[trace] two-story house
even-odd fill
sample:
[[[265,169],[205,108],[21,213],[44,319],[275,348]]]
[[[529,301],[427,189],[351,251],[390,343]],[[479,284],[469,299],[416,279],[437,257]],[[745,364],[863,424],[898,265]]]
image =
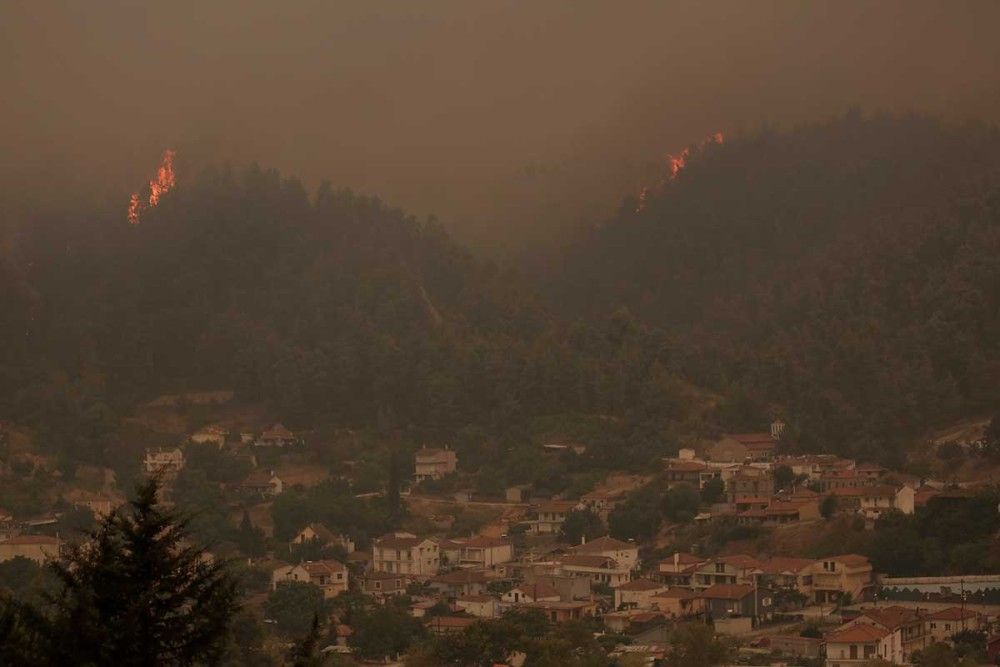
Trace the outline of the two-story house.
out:
[[[915,510],[915,500],[916,492],[912,487],[905,485],[897,487],[890,485],[883,484],[879,485],[862,487],[863,492],[859,499],[859,508],[868,520],[876,520],[884,513],[894,510],[907,514],[913,514]]]
[[[691,581],[691,586],[697,590],[703,590],[715,585],[752,585],[759,562],[750,556],[742,555],[732,555],[730,556],[722,556],[711,559],[698,566]]]
[[[502,538],[495,538],[484,536],[477,536],[459,543],[460,549],[459,561],[462,566],[486,568],[513,561],[513,545],[510,540]]]
[[[423,447],[415,453],[415,473],[414,478],[417,483],[426,480],[436,480],[456,471],[457,467],[457,453],[449,448],[433,448]]]
[[[349,554],[355,551],[355,544],[348,536],[338,535],[321,523],[310,523],[301,529],[290,541],[294,544],[303,544],[311,542],[317,542],[321,547],[334,546],[342,548]]]
[[[321,589],[325,598],[332,598],[348,589],[348,569],[341,563],[334,560],[322,560],[320,561],[307,561],[301,564],[278,567],[272,574],[272,587],[275,589],[284,582],[297,581],[313,584]]]
[[[538,504],[537,519],[529,523],[528,532],[535,534],[553,534],[559,532],[569,512],[577,508],[579,503],[572,501],[552,500]]]
[[[630,570],[636,569],[638,562],[638,546],[634,543],[624,542],[608,536],[603,536],[583,543],[570,549],[570,553],[581,555],[598,555],[612,558],[620,565]]]
[[[774,493],[774,478],[771,471],[763,468],[748,466],[743,466],[725,476],[726,492],[729,502],[733,503],[738,497],[771,497]]]
[[[924,649],[931,644],[924,615],[915,609],[894,605],[893,606],[865,609],[859,616],[845,624],[845,627],[860,625],[871,625],[888,632],[889,656],[882,656],[891,662],[907,663],[915,652]]]
[[[631,569],[620,564],[611,557],[596,555],[571,555],[563,556],[559,563],[559,570],[561,574],[578,577],[588,578],[592,585],[606,585],[615,588],[628,582],[631,577]]]
[[[667,591],[669,587],[664,584],[656,582],[650,579],[640,578],[623,584],[614,589],[614,605],[616,610],[633,609],[648,610],[653,608],[652,599],[655,594]]]
[[[439,545],[428,538],[421,538],[409,533],[398,532],[385,535],[374,541],[372,549],[372,570],[376,572],[386,572],[407,575],[413,577],[430,577],[437,573],[440,565]]]
[[[743,584],[716,584],[698,593],[699,597],[705,601],[705,610],[715,618],[723,618],[737,616],[749,617],[755,620],[770,618],[772,610],[773,598],[770,592],[765,589]]]
[[[817,560],[812,567],[813,600],[820,604],[838,603],[848,595],[855,601],[862,599],[872,580],[872,566],[866,557],[854,554],[827,557]]]
[[[929,613],[925,616],[925,631],[928,636],[930,643],[943,642],[949,642],[955,634],[966,631],[980,632],[984,630],[986,626],[985,619],[978,612],[958,606]]]
[[[854,625],[840,628],[826,635],[826,667],[860,667],[878,659],[891,661],[892,647],[892,633],[882,628],[869,625]]]

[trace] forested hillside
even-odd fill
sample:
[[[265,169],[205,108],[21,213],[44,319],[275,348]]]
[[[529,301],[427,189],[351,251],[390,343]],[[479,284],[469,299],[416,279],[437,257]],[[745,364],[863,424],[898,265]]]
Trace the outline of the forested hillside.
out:
[[[994,409],[1000,393],[1000,135],[994,127],[949,125],[919,117],[863,117],[852,114],[833,122],[782,132],[764,131],[697,148],[676,178],[650,191],[642,205],[626,201],[618,218],[596,229],[573,250],[556,293],[575,315],[593,316],[627,306],[636,319],[661,328],[681,341],[684,372],[693,380],[728,397],[719,418],[733,427],[751,426],[777,411],[793,424],[799,445],[898,461],[901,445],[924,429],[958,415]]]
[[[561,325],[522,278],[471,257],[432,221],[421,222],[370,198],[324,186],[311,195],[296,181],[255,167],[244,171],[214,170],[186,178],[136,225],[127,225],[123,211],[83,210],[33,217],[17,230],[11,263],[1,271],[4,301],[1,418],[39,427],[50,449],[87,460],[100,460],[110,448],[117,416],[164,391],[233,387],[241,401],[265,403],[272,415],[300,428],[328,425],[366,427],[378,424],[419,427],[441,439],[472,423],[494,433],[517,427],[533,416],[578,413],[670,421],[684,417],[682,384],[665,370],[667,348],[661,336],[620,317],[598,318],[591,324]]]

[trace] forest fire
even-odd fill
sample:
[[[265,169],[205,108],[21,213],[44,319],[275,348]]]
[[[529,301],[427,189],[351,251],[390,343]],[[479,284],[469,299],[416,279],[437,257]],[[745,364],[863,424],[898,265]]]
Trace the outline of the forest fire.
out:
[[[128,209],[128,220],[130,224],[138,224],[142,213],[147,209],[157,206],[161,197],[175,186],[175,176],[173,161],[175,154],[175,150],[167,149],[164,153],[160,165],[157,170],[155,178],[149,182],[149,195],[145,202],[138,193],[131,193]]]
[[[679,173],[686,167],[688,158],[690,157],[692,147],[688,146],[676,155],[672,154],[667,154],[667,163],[668,167],[667,172],[663,180],[657,187],[662,188],[668,183],[676,179]],[[721,144],[725,141],[722,132],[716,132],[695,146],[699,149],[711,144]],[[640,212],[644,209],[650,193],[650,188],[643,188],[639,194],[636,212]]]

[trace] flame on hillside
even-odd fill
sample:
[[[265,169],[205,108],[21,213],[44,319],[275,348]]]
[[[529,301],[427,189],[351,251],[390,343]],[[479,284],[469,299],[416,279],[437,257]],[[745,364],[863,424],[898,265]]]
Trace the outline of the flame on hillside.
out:
[[[721,144],[725,141],[722,132],[716,132],[698,144],[686,147],[680,152],[676,154],[668,154],[666,162],[667,169],[661,182],[653,188],[646,187],[641,190],[638,196],[638,201],[636,212],[642,211],[645,207],[651,192],[661,190],[678,177],[679,173],[686,167],[693,147],[699,149],[712,144]]]
[[[138,192],[131,194],[128,209],[128,220],[130,224],[138,224],[141,216],[147,209],[157,206],[162,196],[175,187],[175,176],[173,161],[175,154],[174,150],[169,149],[164,151],[160,166],[157,170],[155,178],[149,181],[149,196],[144,200]]]

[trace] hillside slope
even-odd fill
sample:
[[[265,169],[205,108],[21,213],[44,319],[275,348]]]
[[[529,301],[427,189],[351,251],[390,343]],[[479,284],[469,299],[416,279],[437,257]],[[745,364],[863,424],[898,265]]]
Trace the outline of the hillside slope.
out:
[[[1000,396],[1000,134],[995,128],[947,125],[924,118],[861,117],[856,113],[835,121],[784,132],[767,131],[697,148],[678,177],[652,192],[638,212],[634,201],[616,219],[590,233],[572,252],[558,289],[559,300],[590,316],[626,305],[637,319],[660,327],[682,341],[684,371],[697,382],[724,392],[729,398],[719,417],[732,428],[750,427],[777,411],[794,425],[800,445],[898,461],[906,439],[948,419],[994,407]]]

